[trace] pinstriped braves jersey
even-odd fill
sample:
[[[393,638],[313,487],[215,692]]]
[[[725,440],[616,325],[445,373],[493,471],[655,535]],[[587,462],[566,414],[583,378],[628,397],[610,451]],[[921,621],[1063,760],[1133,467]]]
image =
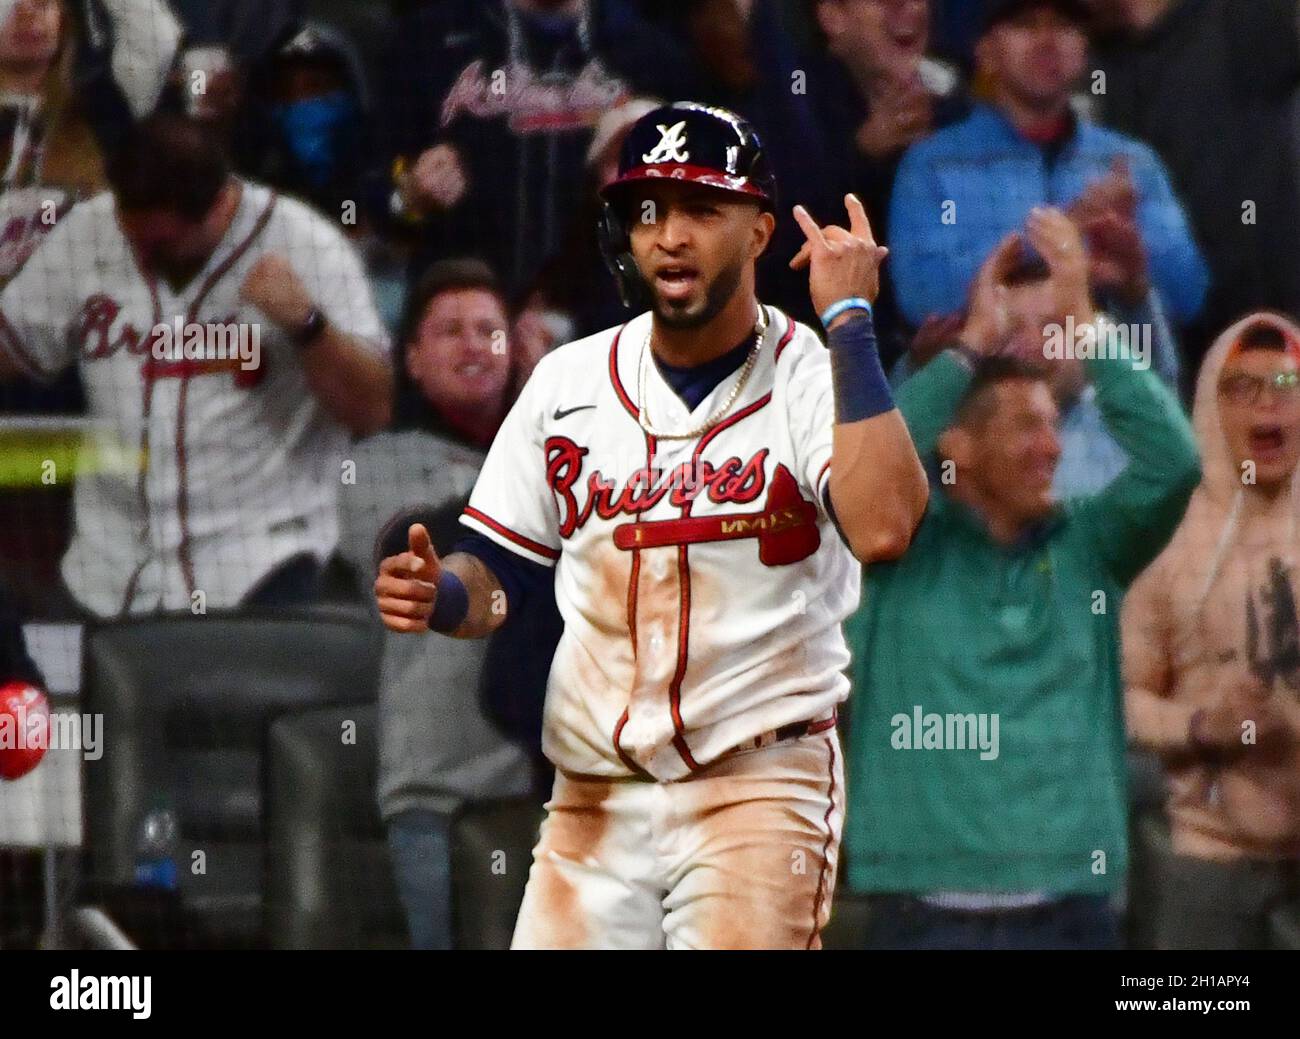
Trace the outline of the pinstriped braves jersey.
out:
[[[178,291],[140,271],[118,226],[112,196],[105,192],[73,208],[0,295],[0,348],[35,379],[49,379],[71,364],[79,365],[95,427],[95,469],[77,475],[74,492],[75,534],[62,566],[67,585],[85,607],[100,616],[192,608],[194,591],[202,591],[207,608],[233,607],[274,566],[302,552],[326,559],[338,541],[337,496],[349,436],[325,412],[306,384],[302,359],[287,335],[241,299],[242,284],[255,263],[270,252],[286,257],[335,328],[361,338],[382,355],[387,339],[359,258],[339,229],[298,201],[277,197],[269,188],[243,181],[241,202],[224,239],[191,284]],[[189,358],[153,349],[165,327],[203,329],[206,349]],[[214,343],[215,328],[259,330],[255,365],[230,356],[228,337]]]
[[[650,314],[560,348],[541,361],[495,439],[461,522],[527,559],[556,566],[556,599],[566,626],[548,680],[543,743],[548,758],[562,770],[605,777],[644,773],[664,782],[684,778],[734,748],[780,726],[828,718],[849,689],[843,671],[849,659],[840,624],[859,602],[860,567],[835,529],[824,506],[832,450],[833,398],[828,350],[811,330],[769,307],[770,320],[751,376],[724,419],[694,440],[660,439],[643,431],[637,415],[644,402],[650,426],[666,433],[696,429],[721,407],[740,374],[731,375],[690,412],[655,366],[647,344]]]

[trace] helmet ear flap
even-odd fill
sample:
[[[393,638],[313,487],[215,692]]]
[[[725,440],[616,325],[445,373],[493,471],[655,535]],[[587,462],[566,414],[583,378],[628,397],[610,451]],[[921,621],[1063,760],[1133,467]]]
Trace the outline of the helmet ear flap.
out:
[[[621,301],[626,308],[640,311],[648,305],[648,295],[644,281],[637,266],[631,250],[630,236],[622,216],[612,203],[604,201],[598,228],[598,239],[603,258],[617,285]]]

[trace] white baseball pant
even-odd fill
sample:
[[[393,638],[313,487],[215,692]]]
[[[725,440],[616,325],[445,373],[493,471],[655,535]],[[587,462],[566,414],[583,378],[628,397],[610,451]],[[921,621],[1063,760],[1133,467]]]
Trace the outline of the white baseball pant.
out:
[[[820,931],[830,914],[844,809],[842,754],[834,730],[726,756],[686,780],[670,783],[557,775],[513,938],[512,948],[679,949],[819,949]]]

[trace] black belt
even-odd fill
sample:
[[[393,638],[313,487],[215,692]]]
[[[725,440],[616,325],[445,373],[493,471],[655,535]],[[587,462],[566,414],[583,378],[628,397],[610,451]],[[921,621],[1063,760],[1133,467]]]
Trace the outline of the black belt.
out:
[[[723,756],[746,751],[761,749],[779,743],[826,731],[834,728],[837,722],[837,711],[833,711],[829,717],[820,720],[796,722],[760,734],[729,749]]]

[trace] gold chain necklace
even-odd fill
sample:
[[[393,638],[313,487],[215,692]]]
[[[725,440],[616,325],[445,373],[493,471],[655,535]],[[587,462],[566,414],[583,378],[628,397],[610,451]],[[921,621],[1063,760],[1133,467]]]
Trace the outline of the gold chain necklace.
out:
[[[639,387],[638,420],[644,432],[660,440],[685,440],[698,438],[718,424],[732,408],[748,380],[757,361],[768,325],[768,316],[765,308],[760,305],[755,328],[755,340],[738,377],[722,406],[700,426],[685,432],[668,432],[657,429],[652,423],[648,414],[647,401],[647,355],[650,351],[650,343],[653,330],[653,320],[644,340],[639,363]]]

